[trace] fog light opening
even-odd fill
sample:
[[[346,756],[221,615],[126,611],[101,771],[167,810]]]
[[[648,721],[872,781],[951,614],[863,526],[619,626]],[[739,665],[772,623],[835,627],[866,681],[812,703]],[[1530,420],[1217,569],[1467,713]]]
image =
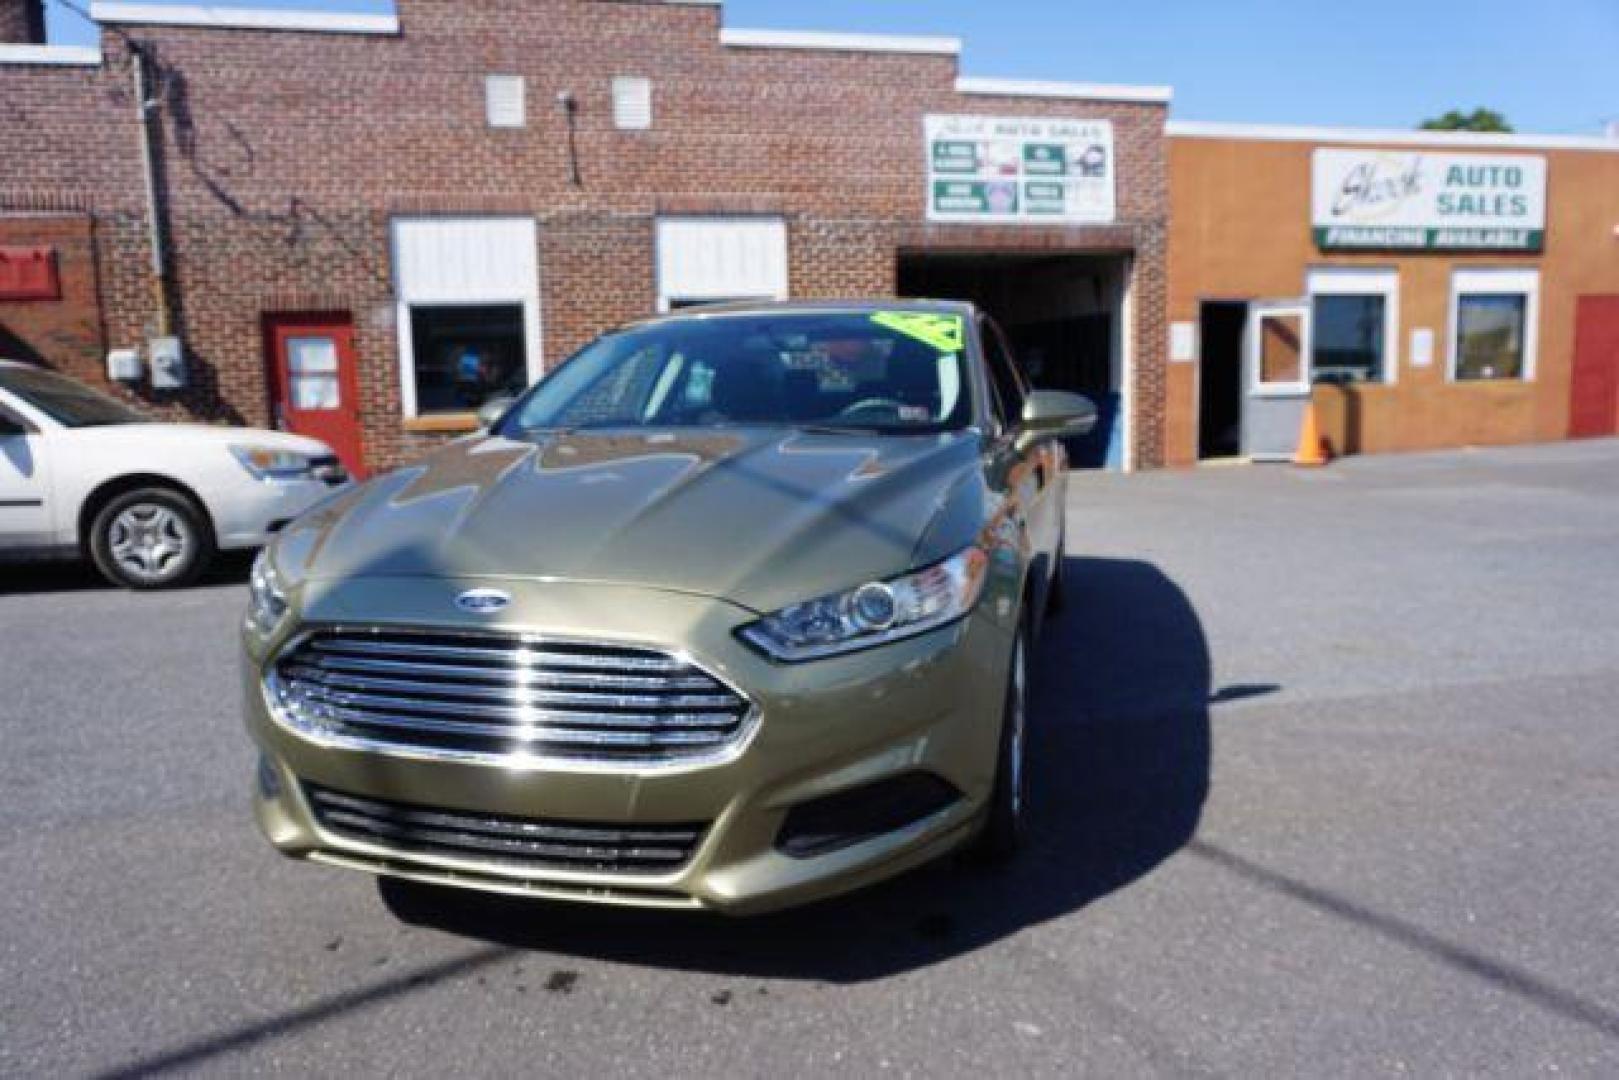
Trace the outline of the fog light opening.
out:
[[[909,827],[948,808],[962,798],[961,791],[933,773],[915,772],[885,779],[797,805],[789,811],[776,839],[777,850],[792,858],[802,859],[825,855]]]

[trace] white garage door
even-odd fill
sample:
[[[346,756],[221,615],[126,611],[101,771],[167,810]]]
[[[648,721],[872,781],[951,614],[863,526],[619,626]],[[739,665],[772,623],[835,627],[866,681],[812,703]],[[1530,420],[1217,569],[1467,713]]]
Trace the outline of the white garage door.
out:
[[[659,311],[669,311],[694,304],[747,299],[785,299],[788,295],[787,239],[785,222],[776,218],[661,218],[657,224]]]

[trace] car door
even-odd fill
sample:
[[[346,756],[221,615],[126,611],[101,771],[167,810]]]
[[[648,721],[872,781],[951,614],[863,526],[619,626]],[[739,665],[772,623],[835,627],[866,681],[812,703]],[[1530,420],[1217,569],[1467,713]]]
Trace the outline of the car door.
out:
[[[49,545],[52,539],[53,521],[50,493],[50,477],[46,441],[35,425],[0,391],[0,549],[36,548]]]
[[[1032,556],[1053,555],[1059,544],[1062,526],[1060,508],[1053,494],[1057,489],[1061,450],[1055,440],[1044,440],[1031,449],[1018,450],[1016,438],[1029,388],[1016,366],[1004,335],[990,318],[980,317],[980,334],[988,375],[1002,415],[1002,430],[997,452],[1005,457],[1006,494],[1013,500],[1013,511],[1027,536]]]

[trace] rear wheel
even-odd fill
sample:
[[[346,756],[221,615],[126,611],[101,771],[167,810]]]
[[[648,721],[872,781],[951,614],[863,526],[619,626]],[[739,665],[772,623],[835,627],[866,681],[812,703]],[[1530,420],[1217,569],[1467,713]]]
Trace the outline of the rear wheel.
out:
[[[213,557],[214,544],[211,531],[202,512],[184,495],[166,488],[143,488],[117,495],[99,510],[91,523],[88,541],[92,559],[99,571],[116,584],[141,590],[177,587],[193,582]]]
[[[1014,643],[1003,715],[995,785],[985,826],[975,845],[974,854],[989,861],[1002,862],[1009,860],[1021,845],[1026,830],[1025,821],[1028,792],[1027,744],[1028,740],[1027,708],[1028,688],[1026,633],[1020,628]]]

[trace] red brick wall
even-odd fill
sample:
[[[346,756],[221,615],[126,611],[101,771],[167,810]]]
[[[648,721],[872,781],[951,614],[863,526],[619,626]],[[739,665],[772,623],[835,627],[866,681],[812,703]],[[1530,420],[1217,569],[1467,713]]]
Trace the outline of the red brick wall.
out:
[[[45,32],[43,0],[0,0],[0,43],[21,43],[38,44],[45,42]]]
[[[410,431],[402,421],[387,223],[393,213],[479,211],[534,214],[539,222],[544,354],[552,364],[607,327],[652,311],[654,219],[661,212],[774,212],[788,221],[792,292],[800,297],[891,293],[901,246],[958,245],[970,229],[925,225],[924,114],[947,112],[1111,119],[1119,158],[1119,224],[1058,231],[997,230],[999,243],[1135,250],[1137,458],[1145,466],[1160,460],[1163,381],[1163,238],[1166,192],[1161,105],[957,95],[953,56],[722,48],[717,8],[621,0],[399,0],[399,37],[131,27],[167,74],[161,157],[179,322],[198,382],[164,406],[179,414],[256,423],[268,422],[260,327],[266,311],[339,306],[355,313],[368,452],[377,465],[404,461],[443,436]],[[117,37],[106,34],[106,72],[71,74],[72,102],[55,100],[51,78],[36,69],[0,69],[0,142],[21,130],[38,152],[25,157],[20,183],[32,190],[80,192],[110,224],[100,228],[110,345],[137,344],[154,314],[144,263],[134,112],[127,99],[128,65]],[[493,132],[484,123],[483,76],[521,74],[528,80],[528,128]],[[653,79],[655,120],[650,132],[620,132],[611,123],[610,84],[617,74]],[[576,98],[580,186],[570,183],[562,91]]]
[[[0,301],[0,358],[50,362],[52,366],[79,376],[99,377],[105,354],[91,217],[81,214],[0,215],[0,246],[48,247],[55,256],[62,296],[58,300]]]

